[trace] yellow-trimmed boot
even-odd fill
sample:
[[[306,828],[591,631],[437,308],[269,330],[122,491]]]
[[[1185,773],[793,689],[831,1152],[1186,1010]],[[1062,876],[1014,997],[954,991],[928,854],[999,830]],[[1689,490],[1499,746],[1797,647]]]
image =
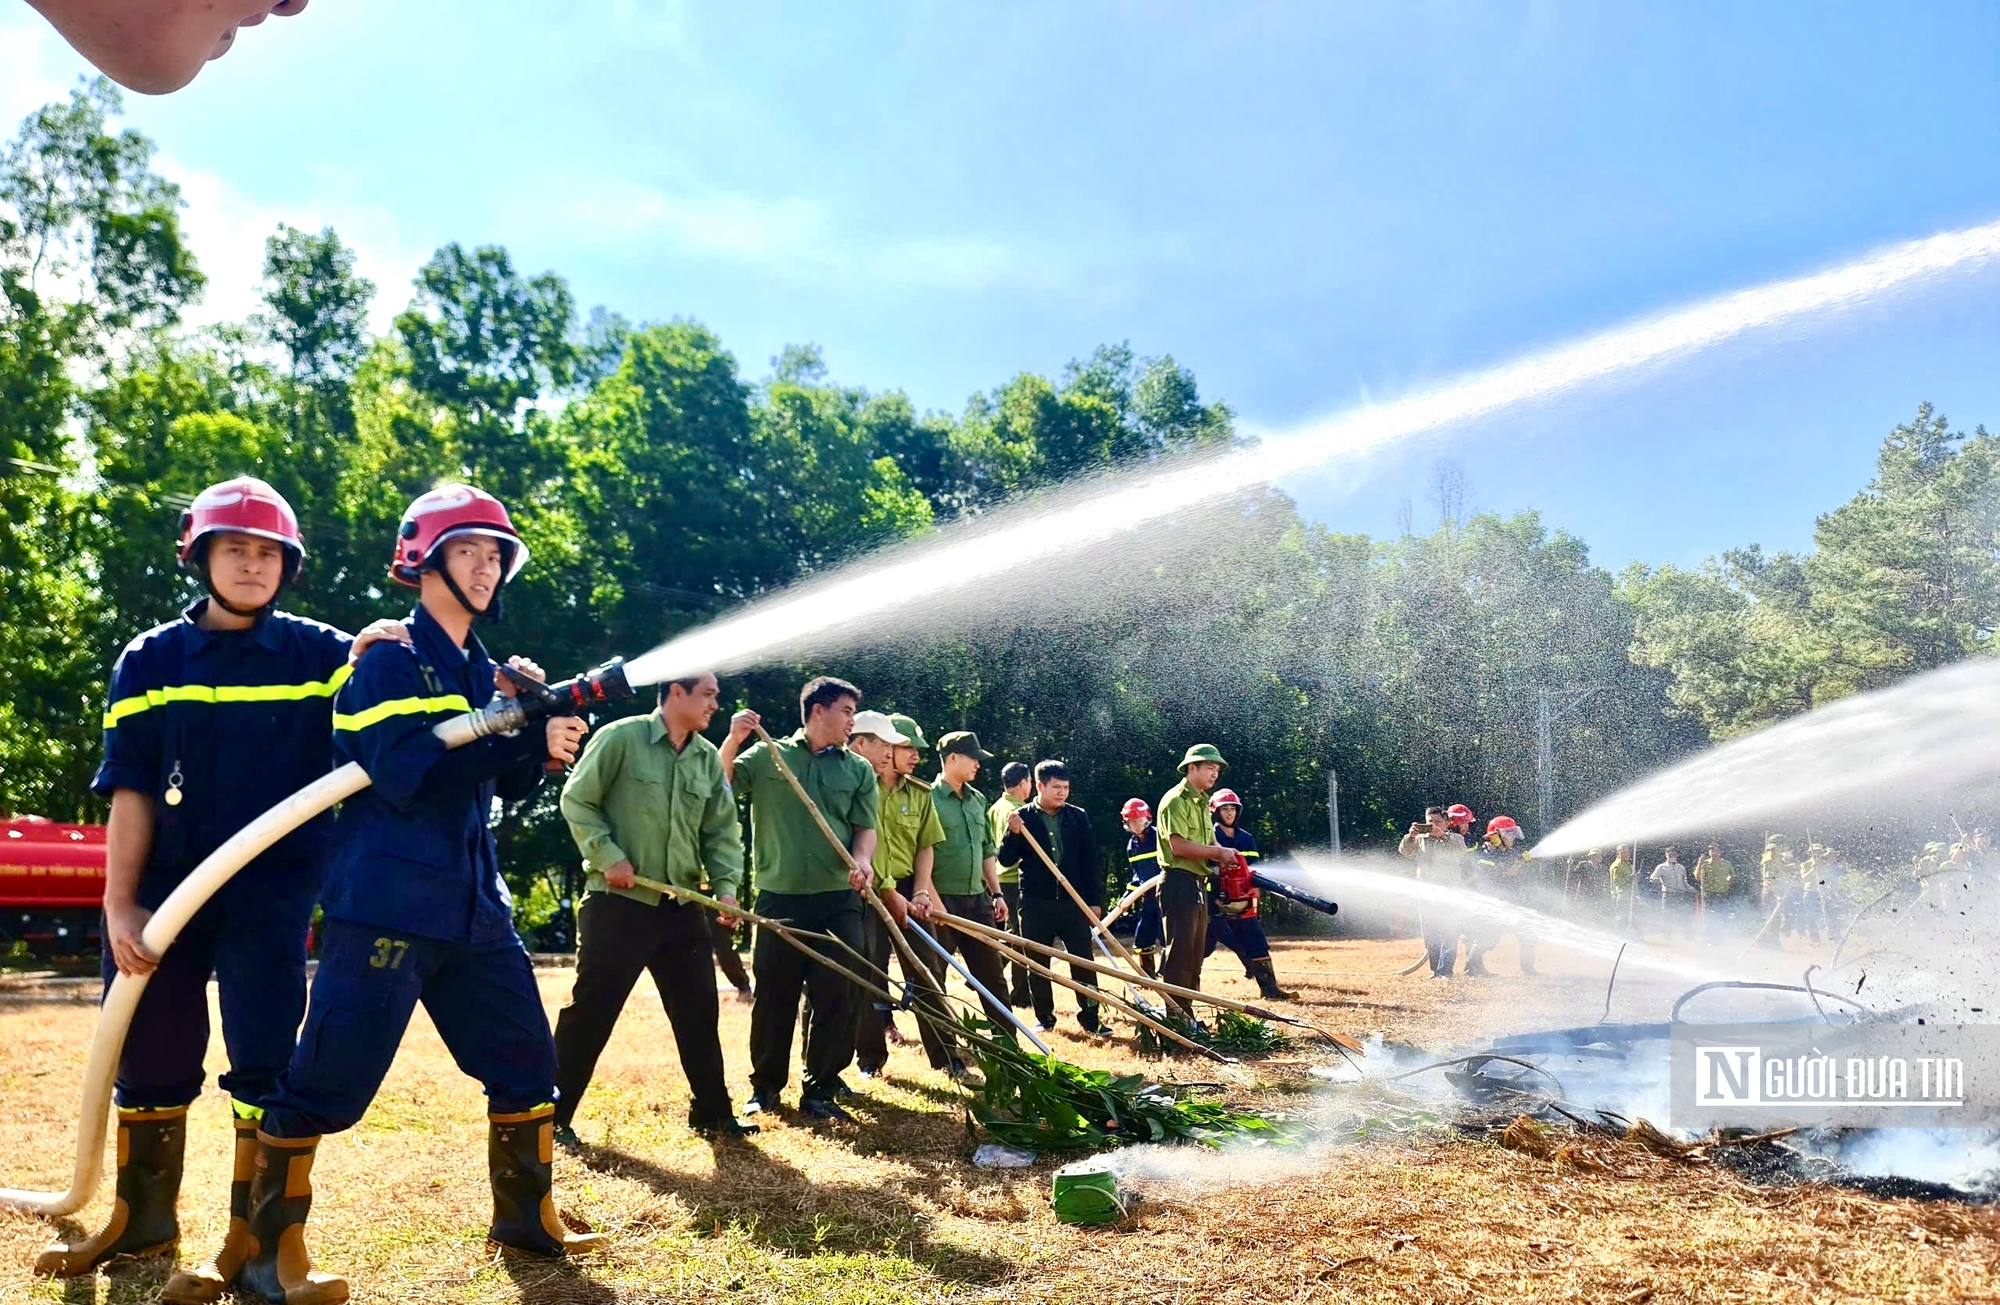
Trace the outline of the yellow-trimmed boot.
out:
[[[279,1139],[258,1130],[255,1135],[254,1174],[248,1198],[246,1257],[237,1275],[237,1291],[277,1305],[338,1305],[350,1297],[346,1279],[313,1271],[303,1231],[312,1201],[311,1170],[320,1137]]]
[[[35,1273],[46,1276],[71,1277],[89,1273],[101,1264],[121,1256],[149,1254],[173,1248],[179,1239],[175,1208],[182,1174],[187,1106],[162,1109],[118,1109],[116,1138],[117,1170],[113,1211],[103,1228],[82,1242],[53,1244],[36,1259]]]
[[[597,1250],[609,1240],[605,1233],[570,1233],[559,1219],[552,1197],[554,1106],[546,1105],[526,1112],[489,1115],[489,1167],[494,1199],[494,1216],[488,1239],[507,1247],[542,1256],[557,1257]]]
[[[180,1270],[171,1276],[162,1291],[162,1300],[172,1305],[209,1305],[221,1299],[248,1257],[250,1192],[255,1173],[258,1120],[234,1115],[234,1154],[230,1204],[230,1221],[221,1249],[212,1260],[192,1270]]]

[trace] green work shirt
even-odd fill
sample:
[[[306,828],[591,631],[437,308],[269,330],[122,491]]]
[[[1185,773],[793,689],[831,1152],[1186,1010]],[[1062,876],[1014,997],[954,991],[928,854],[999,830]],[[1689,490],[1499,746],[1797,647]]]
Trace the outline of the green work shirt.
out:
[[[1734,879],[1734,867],[1727,859],[1710,859],[1704,856],[1696,862],[1696,878],[1704,897],[1712,898],[1725,896],[1730,892]]]
[[[936,850],[933,868],[933,883],[939,895],[964,896],[986,893],[983,870],[985,859],[996,856],[998,844],[983,795],[969,783],[957,794],[941,776],[929,786],[934,806],[945,839]]]
[[[629,861],[638,875],[717,896],[736,896],[743,880],[742,834],[735,806],[725,783],[717,747],[698,733],[691,734],[678,752],[672,745],[664,721],[655,713],[614,722],[598,730],[562,789],[560,808],[587,868],[586,893],[611,893],[655,905],[662,895],[646,888],[609,888],[603,873],[621,860]]]
[[[1164,794],[1160,801],[1156,821],[1159,834],[1159,857],[1163,866],[1180,869],[1205,878],[1212,872],[1210,863],[1173,855],[1170,850],[1172,835],[1191,843],[1213,846],[1215,842],[1213,821],[1206,795],[1196,790],[1184,779]]]
[[[733,778],[735,789],[750,802],[754,866],[758,892],[801,894],[834,892],[848,887],[846,866],[779,771],[771,748],[760,741],[737,757]],[[844,846],[851,848],[854,829],[876,829],[879,809],[876,773],[866,760],[840,747],[811,752],[801,729],[775,746]]]
[[[1025,801],[1004,792],[988,807],[987,817],[992,846],[996,848],[1006,835],[1008,817],[1025,806]],[[1018,884],[1021,876],[1017,865],[1004,865],[1000,868],[999,881],[1003,884]]]
[[[935,810],[930,787],[910,777],[900,777],[893,788],[881,789],[878,783],[879,838],[875,861],[878,883],[907,880],[913,873],[916,854],[924,848],[933,848],[945,842],[946,835]]]

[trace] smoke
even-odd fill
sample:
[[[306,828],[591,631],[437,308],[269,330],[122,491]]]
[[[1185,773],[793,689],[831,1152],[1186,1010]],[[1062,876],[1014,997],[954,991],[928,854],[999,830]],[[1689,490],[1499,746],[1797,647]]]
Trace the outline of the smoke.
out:
[[[1990,1130],[1950,1129],[1896,1129],[1852,1133],[1811,1149],[1855,1174],[1876,1177],[1893,1177],[1946,1185],[1971,1193],[1990,1193],[2000,1188],[2000,1134]]]
[[[1912,805],[1941,789],[1992,775],[1992,741],[2000,726],[2000,660],[1981,659],[1922,675],[1885,690],[1846,699],[1692,758],[1599,802],[1546,837],[1536,848],[1537,855],[1562,856],[1618,842],[1745,826],[1768,818],[1821,816],[1838,803],[1865,796],[1872,814]]]
[[[1174,1146],[1152,1143],[1122,1149],[1103,1156],[1103,1165],[1123,1184],[1146,1182],[1185,1184],[1196,1191],[1217,1191],[1259,1183],[1270,1183],[1317,1174],[1331,1159],[1336,1145],[1322,1141],[1290,1145],[1233,1138],[1218,1150],[1189,1146]]]
[[[1309,1071],[1320,1088],[1293,1119],[1303,1139],[1289,1143],[1238,1137],[1212,1148],[1144,1144],[1099,1157],[1122,1183],[1168,1189],[1155,1194],[1176,1200],[1254,1184],[1270,1185],[1319,1174],[1355,1142],[1384,1137],[1446,1136],[1473,1122],[1493,1125],[1556,1100],[1573,1114],[1618,1128],[1643,1119],[1670,1133],[1672,1062],[1666,1027],[1676,997],[1698,983],[1743,979],[1800,984],[1811,958],[1792,952],[1742,954],[1743,936],[1720,947],[1664,946],[1620,936],[1619,921],[1603,927],[1534,908],[1482,892],[1414,879],[1406,862],[1378,856],[1332,858],[1321,854],[1293,866],[1267,865],[1263,873],[1340,901],[1342,919],[1413,924],[1425,912],[1443,912],[1467,929],[1528,932],[1542,944],[1631,973],[1635,1002],[1658,1004],[1647,1025],[1597,1025],[1601,1009],[1577,1010],[1543,981],[1530,989],[1482,989],[1496,998],[1474,1009],[1479,1041],[1451,1048],[1424,1048],[1369,1038],[1363,1059],[1331,1061]],[[1717,1154],[1757,1179],[1794,1181],[1804,1178],[1939,1184],[1977,1198],[2000,1192],[2000,1129],[1809,1129],[1757,1153]],[[1842,970],[1841,993],[1868,986],[1865,1017],[1907,1016],[1920,1009],[1948,1019],[1979,1018],[1978,978],[1991,968],[1974,962],[1980,930],[1966,925],[1967,916],[1989,917],[1985,901],[1959,898],[1883,915],[1857,934],[1877,958]],[[1686,1018],[1708,1024],[1849,1018],[1853,1009],[1833,1000],[1835,978],[1822,973],[1814,993],[1716,988],[1686,1007]],[[1893,954],[1907,959],[1900,972],[1864,977]],[[1468,1067],[1461,1056],[1512,1056],[1536,1068],[1493,1059]]]
[[[630,662],[627,675],[635,686],[705,671],[733,672],[786,657],[849,646],[905,613],[921,611],[926,629],[962,628],[1047,609],[1054,580],[1074,591],[1116,597],[1110,578],[1158,568],[1155,551],[1130,546],[1135,528],[1171,521],[1175,530],[1240,517],[1246,501],[1232,492],[1381,449],[1395,442],[1641,372],[1759,330],[1850,307],[1988,262],[2000,253],[2000,222],[1899,245],[1829,271],[1731,293],[1532,355],[1394,402],[1357,409],[1292,429],[1263,432],[1252,447],[1107,475],[838,570],[684,634]]]

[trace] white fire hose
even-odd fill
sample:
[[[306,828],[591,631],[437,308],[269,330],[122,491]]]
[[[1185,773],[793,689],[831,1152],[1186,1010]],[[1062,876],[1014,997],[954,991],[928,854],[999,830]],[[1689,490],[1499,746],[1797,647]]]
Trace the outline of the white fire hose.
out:
[[[231,836],[177,885],[150,918],[141,935],[142,944],[156,958],[164,955],[193,916],[244,866],[308,820],[368,787],[371,780],[359,764],[349,762],[295,793]],[[91,1200],[101,1182],[112,1089],[125,1038],[149,976],[119,972],[104,997],[85,1072],[71,1187],[62,1193],[0,1188],[0,1206],[53,1216],[71,1214]],[[631,694],[620,670],[609,676],[607,667],[556,686],[537,686],[522,697],[497,697],[484,708],[439,723],[432,732],[449,750],[487,736],[511,732],[545,718]]]

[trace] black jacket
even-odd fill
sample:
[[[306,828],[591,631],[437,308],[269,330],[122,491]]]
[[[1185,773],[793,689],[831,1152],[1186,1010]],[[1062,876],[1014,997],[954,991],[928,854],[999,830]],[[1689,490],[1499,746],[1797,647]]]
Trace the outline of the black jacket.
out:
[[[1104,903],[1104,874],[1095,837],[1086,811],[1074,805],[1065,805],[1057,814],[1061,847],[1058,866],[1083,899],[1093,907],[1101,908]],[[1069,897],[1049,873],[1040,856],[1028,846],[1022,834],[1010,832],[1005,835],[998,850],[998,861],[1005,866],[1019,865],[1022,896],[1068,902]],[[1019,810],[1024,825],[1045,852],[1051,847],[1046,815],[1035,801]]]

